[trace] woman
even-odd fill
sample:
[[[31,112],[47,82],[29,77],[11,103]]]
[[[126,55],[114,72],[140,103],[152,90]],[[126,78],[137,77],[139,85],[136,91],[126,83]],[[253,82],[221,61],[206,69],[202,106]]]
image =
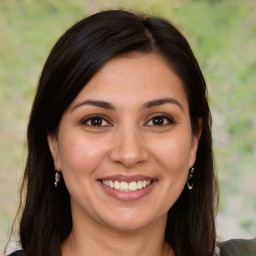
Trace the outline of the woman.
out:
[[[13,253],[29,256],[61,255],[65,256],[78,255],[140,255],[213,256],[216,244],[215,225],[215,209],[217,189],[213,163],[211,133],[210,126],[211,120],[206,94],[206,85],[198,64],[186,40],[177,29],[167,22],[159,18],[145,17],[122,11],[106,11],[91,16],[74,25],[61,37],[52,50],[43,69],[32,110],[28,127],[28,155],[23,183],[23,191],[25,200],[20,223],[20,242],[24,251]]]

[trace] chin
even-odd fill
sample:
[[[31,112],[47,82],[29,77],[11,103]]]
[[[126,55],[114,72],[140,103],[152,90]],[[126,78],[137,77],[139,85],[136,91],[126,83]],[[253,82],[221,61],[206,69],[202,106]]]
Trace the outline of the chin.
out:
[[[134,231],[142,229],[146,227],[148,227],[158,222],[159,221],[164,220],[166,223],[166,218],[167,214],[162,217],[157,218],[149,210],[145,212],[142,213],[141,211],[136,211],[136,209],[130,210],[124,209],[125,212],[122,212],[116,213],[110,216],[111,217],[106,220],[105,218],[105,221],[107,224],[109,226],[120,231]],[[151,213],[150,215],[147,213]]]

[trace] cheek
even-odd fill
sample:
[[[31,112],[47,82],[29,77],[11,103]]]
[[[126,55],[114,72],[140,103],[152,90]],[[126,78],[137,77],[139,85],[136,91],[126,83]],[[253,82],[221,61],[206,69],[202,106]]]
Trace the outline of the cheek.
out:
[[[188,143],[188,141],[177,138],[174,139],[166,140],[163,142],[165,143],[161,143],[154,147],[154,156],[155,154],[157,160],[168,169],[177,169],[178,167],[183,168],[181,167],[188,169],[189,167],[189,162],[191,150],[190,147],[190,143]]]
[[[94,142],[87,138],[82,134],[77,133],[70,136],[66,135],[61,141],[60,148],[59,153],[60,151],[60,158],[62,170],[64,176],[68,176],[68,178],[75,178],[82,182],[81,178],[90,175],[92,175],[94,171],[100,163],[102,158],[105,154],[105,151],[103,147],[99,147],[98,143]]]
[[[190,163],[191,145],[189,138],[185,138],[184,133],[183,136],[170,136],[170,138],[167,138],[160,143],[155,143],[155,147],[152,150],[156,161],[160,164],[163,169],[163,176],[172,176],[175,180],[181,177],[186,177],[188,172]]]

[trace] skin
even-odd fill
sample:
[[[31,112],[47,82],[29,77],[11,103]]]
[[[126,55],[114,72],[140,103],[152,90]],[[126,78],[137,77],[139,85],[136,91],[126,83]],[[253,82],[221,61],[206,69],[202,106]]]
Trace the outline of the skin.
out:
[[[195,162],[198,143],[200,135],[192,135],[188,104],[181,80],[158,54],[150,54],[135,54],[116,58],[108,62],[89,82],[82,90],[64,113],[60,123],[58,135],[48,134],[48,140],[49,146],[57,169],[62,171],[63,177],[70,195],[73,224],[72,232],[62,247],[63,255],[121,255],[125,256],[146,255],[174,255],[172,249],[164,242],[164,234],[168,211],[179,197],[186,183],[188,172]],[[113,175],[127,179],[140,176],[146,176],[153,180],[150,191],[137,198],[135,192],[135,198],[126,197],[128,192],[119,192],[117,197],[106,192],[103,185],[99,180]],[[125,196],[125,200],[119,199],[120,194]],[[100,115],[100,117],[92,117],[92,115]]]

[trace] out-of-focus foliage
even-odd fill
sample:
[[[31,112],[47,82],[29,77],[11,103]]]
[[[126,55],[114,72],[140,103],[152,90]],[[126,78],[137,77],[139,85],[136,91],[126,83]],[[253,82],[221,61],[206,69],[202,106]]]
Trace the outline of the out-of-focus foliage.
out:
[[[0,231],[0,240],[5,241],[5,233],[13,218],[17,200],[17,174],[21,173],[24,165],[24,146],[25,130],[29,112],[42,66],[52,46],[65,30],[77,21],[86,16],[100,10],[116,8],[123,8],[143,13],[147,13],[166,18],[178,26],[188,39],[199,61],[209,87],[209,96],[213,117],[214,144],[217,170],[220,180],[221,194],[220,213],[224,216],[236,219],[241,229],[256,235],[256,192],[256,173],[255,169],[256,161],[256,88],[255,84],[256,56],[256,0],[250,0],[156,0],[135,0],[131,1],[119,0],[6,0],[0,0],[0,151]]]

